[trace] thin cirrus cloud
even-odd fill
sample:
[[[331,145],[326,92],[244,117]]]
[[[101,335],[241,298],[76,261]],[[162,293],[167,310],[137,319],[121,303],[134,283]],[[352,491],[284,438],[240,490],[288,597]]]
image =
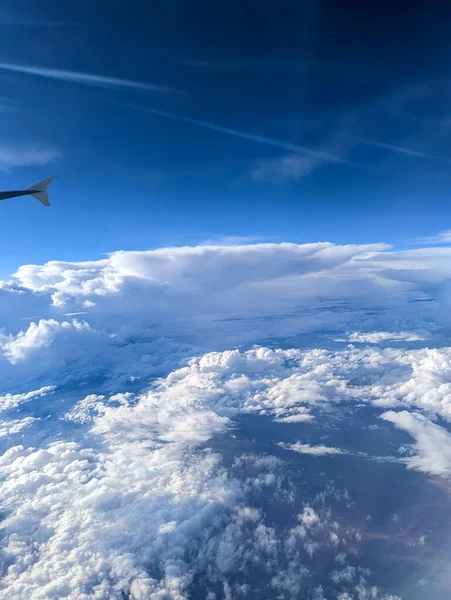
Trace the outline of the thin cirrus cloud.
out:
[[[176,121],[182,122],[213,131],[265,145],[275,147],[297,154],[313,157],[322,161],[335,163],[352,164],[348,161],[338,154],[335,154],[320,150],[316,150],[305,146],[293,144],[265,136],[258,135],[226,127],[215,123],[178,114],[138,105],[124,104],[128,108],[144,112]]]
[[[9,12],[1,11],[0,14],[0,25],[24,27],[53,27],[76,26],[80,24],[73,21],[41,20],[30,17],[17,16]]]
[[[279,183],[284,183],[301,179],[307,176],[322,166],[326,161],[321,156],[318,151],[314,154],[304,156],[294,153],[288,153],[276,158],[272,159],[261,160],[254,165],[250,172],[251,177],[256,181]],[[362,144],[375,147],[384,150],[388,152],[451,165],[451,161],[445,158],[414,150],[406,147],[388,143],[364,139],[355,140],[349,139],[340,151],[343,158],[346,151],[357,145]],[[337,162],[349,162],[345,160],[339,161],[340,153],[336,150],[333,155],[337,158]],[[428,238],[427,242],[434,241]]]
[[[425,237],[418,238],[414,241],[421,244],[451,244],[451,228],[450,230],[446,230],[438,233],[434,235]]]
[[[42,166],[56,161],[62,158],[62,154],[56,149],[46,147],[22,146],[18,146],[0,145],[0,171],[7,171],[13,168],[32,166]]]
[[[269,70],[287,70],[291,69],[302,70],[310,70],[316,63],[309,59],[285,59],[263,58],[242,58],[236,59],[196,60],[180,61],[184,66],[188,67],[237,71],[265,72]]]
[[[145,91],[154,92],[166,93],[174,91],[172,88],[144,82],[118,78],[95,74],[33,66],[1,62],[0,65],[0,70],[26,74],[62,81],[66,81],[86,85],[105,87],[112,87]]]
[[[395,153],[424,159],[443,163],[447,164],[451,164],[451,160],[446,158],[423,152],[412,149],[411,148],[394,144],[383,142],[373,141],[375,140],[362,139],[361,143],[375,147],[387,150]]]
[[[256,181],[280,183],[297,180],[311,173],[324,163],[324,160],[314,156],[304,156],[297,154],[288,153],[279,158],[263,160],[255,164],[250,173],[252,179]]]

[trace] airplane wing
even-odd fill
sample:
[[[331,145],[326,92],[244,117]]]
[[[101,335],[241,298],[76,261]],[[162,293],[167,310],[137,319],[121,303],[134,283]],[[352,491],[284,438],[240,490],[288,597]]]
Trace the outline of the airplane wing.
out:
[[[47,188],[49,184],[53,181],[54,177],[51,176],[34,185],[27,189],[28,193],[32,196],[38,200],[45,206],[50,206],[49,197],[48,198]]]

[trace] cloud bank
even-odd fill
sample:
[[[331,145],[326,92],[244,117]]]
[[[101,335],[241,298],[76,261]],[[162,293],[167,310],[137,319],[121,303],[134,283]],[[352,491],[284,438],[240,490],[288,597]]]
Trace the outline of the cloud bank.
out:
[[[324,242],[315,244],[260,244],[166,248],[145,252],[117,252],[100,261],[74,263],[57,261],[20,267],[12,280],[0,284],[0,389],[1,499],[3,509],[2,594],[19,598],[118,598],[183,600],[197,593],[211,599],[253,597],[252,581],[260,580],[266,596],[326,598],[395,598],[372,585],[373,575],[359,561],[361,534],[334,517],[337,502],[350,507],[349,494],[328,482],[320,492],[296,500],[290,464],[321,463],[315,457],[329,457],[334,464],[361,456],[348,439],[312,439],[316,427],[330,436],[352,411],[367,409],[372,418],[364,426],[383,428],[384,440],[403,434],[409,442],[377,447],[378,458],[397,453],[399,468],[409,467],[446,480],[450,472],[448,424],[451,418],[451,347],[447,344],[449,252],[447,248],[393,252],[383,244],[340,246]],[[237,443],[239,419],[262,419],[279,427],[280,438],[266,440],[265,451],[253,456]],[[280,526],[262,504],[265,494],[286,511],[287,522]],[[326,577],[316,567],[317,563],[332,565]],[[282,431],[295,431],[295,438],[283,438]],[[232,458],[227,449],[239,448]]]

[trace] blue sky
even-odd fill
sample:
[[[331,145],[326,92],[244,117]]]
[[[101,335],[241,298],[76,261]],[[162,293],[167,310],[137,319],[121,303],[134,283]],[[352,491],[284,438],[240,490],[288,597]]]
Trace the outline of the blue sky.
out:
[[[51,188],[52,207],[48,211],[28,197],[2,203],[0,272],[3,277],[21,264],[51,260],[87,260],[118,249],[142,249],[228,239],[307,242],[325,240],[341,243],[389,242],[401,247],[412,246],[412,240],[450,229],[451,133],[448,27],[451,8],[433,11],[418,1],[407,13],[403,2],[367,7],[354,2],[192,2],[170,1],[163,3],[113,1],[109,3],[7,0],[0,11],[0,116],[3,134],[0,149],[0,189],[25,188],[51,174],[58,176]]]

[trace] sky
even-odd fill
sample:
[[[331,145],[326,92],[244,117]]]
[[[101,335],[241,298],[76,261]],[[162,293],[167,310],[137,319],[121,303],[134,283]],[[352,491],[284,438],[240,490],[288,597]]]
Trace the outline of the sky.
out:
[[[109,3],[6,0],[0,12],[0,116],[3,136],[0,146],[0,189],[25,188],[49,175],[57,176],[51,187],[51,208],[47,210],[28,197],[2,203],[0,274],[5,278],[22,263],[95,259],[115,250],[138,250],[218,241],[222,243],[270,241],[358,243],[385,242],[406,248],[427,237],[444,244],[448,240],[434,236],[451,228],[451,209],[449,204],[451,120],[449,112],[449,25],[451,8],[444,3],[413,2],[407,12],[404,3],[300,2],[285,0],[281,3],[170,1],[163,3],[113,0]]]

